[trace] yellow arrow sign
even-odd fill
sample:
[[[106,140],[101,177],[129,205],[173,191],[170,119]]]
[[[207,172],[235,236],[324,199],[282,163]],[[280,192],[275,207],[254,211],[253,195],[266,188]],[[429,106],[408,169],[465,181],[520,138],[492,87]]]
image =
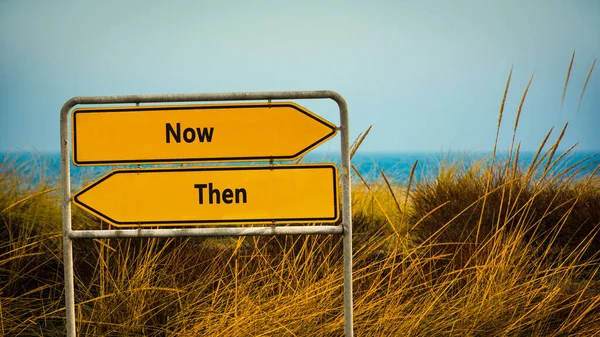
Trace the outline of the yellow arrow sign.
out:
[[[289,102],[211,105],[151,106],[141,106],[77,109],[73,111],[72,135],[73,143],[73,162],[77,165],[106,165],[140,163],[163,163],[205,161],[242,161],[291,160],[297,158],[333,137],[337,131],[336,126],[298,105]]]
[[[85,210],[117,226],[190,225],[207,223],[216,224],[220,223],[325,222],[335,222],[338,218],[337,187],[337,172],[335,166],[330,164],[309,165],[251,166],[231,166],[190,168],[130,169],[114,170],[74,195],[74,203]]]

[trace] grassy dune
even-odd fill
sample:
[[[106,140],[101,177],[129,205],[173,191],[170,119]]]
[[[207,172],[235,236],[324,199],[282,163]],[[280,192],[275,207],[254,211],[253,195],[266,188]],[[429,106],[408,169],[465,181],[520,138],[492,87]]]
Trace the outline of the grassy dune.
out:
[[[591,336],[600,332],[600,283],[598,254],[600,247],[600,183],[593,175],[577,176],[584,165],[596,165],[592,159],[551,173],[550,168],[564,160],[553,153],[554,145],[527,168],[518,166],[518,152],[510,161],[488,165],[481,163],[467,167],[446,162],[437,177],[403,186],[388,184],[385,175],[377,181],[364,182],[358,175],[353,192],[354,224],[355,331],[358,336],[504,335],[519,336]],[[75,241],[77,322],[80,335],[189,335],[228,336],[268,335],[277,336],[338,336],[343,335],[341,238],[337,236],[291,236],[208,239],[167,239]],[[63,285],[58,190],[43,179],[32,186],[25,170],[32,162],[17,168],[14,163],[4,162],[0,171],[0,335],[60,335],[64,333]],[[74,208],[74,225],[78,228],[105,228],[109,226]]]
[[[532,162],[524,166],[519,159],[519,145],[512,142],[508,160],[493,160],[467,165],[444,162],[437,177],[415,181],[412,174],[406,186],[388,183],[395,180],[382,173],[377,181],[365,181],[355,170],[353,191],[355,332],[357,336],[588,336],[600,335],[600,183],[597,158],[590,158],[569,166],[566,161],[571,151],[557,153],[565,128],[557,136],[550,131]],[[341,236],[283,236],[228,238],[78,240],[74,242],[77,326],[80,335],[133,336],[343,336]],[[39,179],[32,183],[31,168],[44,163],[18,163],[5,160],[0,167],[0,336],[46,336],[65,335],[59,193],[52,179]],[[110,227],[74,207],[73,222],[76,229]],[[516,131],[521,110],[520,106],[514,125]]]

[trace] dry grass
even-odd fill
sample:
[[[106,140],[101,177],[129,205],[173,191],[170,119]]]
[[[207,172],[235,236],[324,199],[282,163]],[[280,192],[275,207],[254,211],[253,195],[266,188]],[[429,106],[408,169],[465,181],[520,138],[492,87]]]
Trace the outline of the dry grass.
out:
[[[493,169],[484,163],[468,166],[446,163],[436,178],[412,182],[412,190],[390,183],[386,177],[376,181],[357,181],[353,194],[354,226],[355,327],[357,336],[501,335],[590,336],[600,331],[600,281],[598,273],[600,190],[597,180],[574,175],[592,159],[573,167],[545,174],[553,145],[530,167],[520,168],[516,152],[511,163],[497,163]],[[80,335],[148,336],[179,335],[236,336],[259,335],[281,336],[339,336],[343,333],[341,240],[336,236],[290,236],[211,239],[170,239],[77,241],[75,245],[77,320]],[[1,334],[6,335],[63,335],[62,272],[57,194],[44,184],[21,189],[19,169],[4,166],[1,183],[2,233],[0,247]],[[82,227],[98,227],[107,225],[76,211],[74,220]]]

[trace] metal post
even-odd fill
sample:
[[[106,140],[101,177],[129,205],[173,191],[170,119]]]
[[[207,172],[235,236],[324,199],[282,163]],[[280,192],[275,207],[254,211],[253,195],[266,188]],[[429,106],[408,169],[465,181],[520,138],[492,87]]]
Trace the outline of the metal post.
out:
[[[350,166],[349,147],[350,149],[349,132],[349,125],[347,104],[341,96],[333,99],[337,102],[340,109],[341,141],[341,156],[342,210],[342,221],[344,230],[343,239],[344,289],[344,333],[346,337],[353,337],[353,289],[352,272],[353,268],[352,263],[352,214],[351,191]]]
[[[61,164],[62,208],[63,246],[64,281],[65,285],[65,297],[66,325],[67,337],[76,337],[75,316],[74,289],[73,260],[72,240],[70,237],[72,230],[70,176],[70,162],[68,140],[68,113],[72,106],[67,103],[62,107],[60,119]]]
[[[63,193],[62,204],[63,226],[63,250],[65,285],[66,327],[68,337],[76,337],[75,316],[72,239],[89,238],[132,237],[154,237],[205,236],[211,235],[223,236],[291,234],[343,234],[344,305],[344,332],[346,337],[353,337],[352,255],[352,223],[349,142],[349,123],[347,103],[341,95],[333,91],[284,91],[280,92],[257,92],[223,93],[148,95],[98,96],[73,97],[62,106],[60,121],[61,163],[62,176],[61,183]],[[235,228],[193,229],[153,229],[98,231],[72,231],[71,219],[70,164],[68,119],[71,108],[78,104],[109,104],[207,101],[275,100],[280,99],[333,99],[338,105],[340,114],[341,152],[342,218],[342,226],[282,227]]]

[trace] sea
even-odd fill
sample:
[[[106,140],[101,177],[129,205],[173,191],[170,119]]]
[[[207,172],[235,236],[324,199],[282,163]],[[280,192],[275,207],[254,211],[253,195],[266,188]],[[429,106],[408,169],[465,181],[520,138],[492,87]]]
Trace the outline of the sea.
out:
[[[376,181],[380,179],[382,171],[391,183],[404,184],[408,182],[412,168],[416,163],[413,180],[418,181],[425,179],[435,179],[442,168],[452,165],[461,169],[466,169],[471,165],[490,164],[492,156],[492,152],[404,152],[392,153],[362,152],[358,151],[352,158],[351,163],[365,181]],[[20,152],[5,152],[0,154],[0,171],[11,169],[20,175],[28,177],[30,183],[35,185],[41,181],[52,184],[58,182],[60,178],[60,153]],[[578,177],[588,177],[600,163],[600,153],[596,152],[580,151],[567,153],[554,168],[552,172],[559,172],[573,165],[579,170]],[[74,186],[91,182],[114,169],[121,168],[138,168],[134,165],[120,166],[76,166],[71,164],[71,179]],[[333,163],[339,166],[340,160],[340,155],[320,152],[312,152],[295,161],[276,161],[273,165],[304,163]],[[140,165],[141,168],[176,166],[177,167],[231,165],[270,165],[264,162],[255,162],[237,163],[226,162],[222,163],[200,163],[177,165]],[[528,168],[535,156],[535,152],[520,152],[519,157],[519,166],[524,169]],[[495,163],[504,163],[509,156],[509,152],[501,152],[496,155]],[[553,158],[557,158],[564,153],[557,152]],[[359,179],[355,173],[353,179]]]

